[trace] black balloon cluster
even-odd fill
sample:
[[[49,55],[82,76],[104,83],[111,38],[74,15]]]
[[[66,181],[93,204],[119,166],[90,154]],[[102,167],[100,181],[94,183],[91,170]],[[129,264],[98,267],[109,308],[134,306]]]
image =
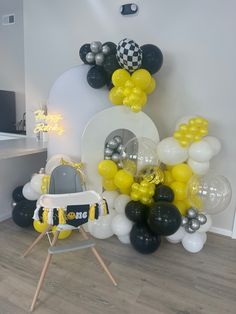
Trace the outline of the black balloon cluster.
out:
[[[32,226],[33,222],[33,217],[34,211],[36,207],[36,201],[32,201],[25,199],[25,198],[22,193],[23,187],[24,186],[20,186],[16,188],[15,188],[12,194],[13,201],[12,204],[13,209],[12,214],[12,218],[15,223],[16,224],[21,227],[24,228],[31,226]]]
[[[126,206],[125,211],[126,217],[135,223],[132,228],[130,235],[131,244],[137,251],[143,254],[148,254],[152,253],[157,250],[160,245],[161,241],[161,236],[167,236],[175,233],[179,228],[182,222],[180,213],[178,209],[172,203],[174,194],[172,190],[168,187],[162,184],[156,186],[154,199],[155,203],[150,207],[147,206],[138,201],[130,201]]]
[[[189,233],[193,233],[200,229],[199,228],[207,222],[207,218],[206,215],[197,212],[199,211],[195,210],[197,209],[191,208],[187,210],[187,215],[182,217],[182,221],[181,225],[184,227],[186,232]]]
[[[121,161],[122,157],[121,155],[124,149],[123,143],[122,142],[122,138],[119,136],[114,136],[113,138],[106,143],[104,150],[104,159],[108,159],[114,161],[120,167],[122,167]]]
[[[123,68],[131,73],[140,68],[146,69],[150,74],[154,74],[159,71],[163,63],[163,55],[160,49],[156,46],[151,44],[147,44],[140,46],[132,40],[125,38],[118,43],[118,45],[112,42],[107,42],[103,44],[99,41],[95,41],[91,43],[87,43],[81,46],[79,53],[81,59],[84,63],[92,66],[87,75],[88,84],[93,88],[98,89],[106,85],[110,88],[112,87],[111,78],[113,72],[119,68]]]

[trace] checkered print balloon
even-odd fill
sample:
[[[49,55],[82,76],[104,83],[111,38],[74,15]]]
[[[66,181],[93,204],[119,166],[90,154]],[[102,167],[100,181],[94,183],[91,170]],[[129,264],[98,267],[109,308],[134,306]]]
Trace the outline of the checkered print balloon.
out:
[[[142,52],[138,44],[136,43],[132,40],[126,38],[126,39],[121,40],[118,44],[117,49],[117,59],[120,66],[130,72],[134,72],[136,70],[141,67],[142,61]]]

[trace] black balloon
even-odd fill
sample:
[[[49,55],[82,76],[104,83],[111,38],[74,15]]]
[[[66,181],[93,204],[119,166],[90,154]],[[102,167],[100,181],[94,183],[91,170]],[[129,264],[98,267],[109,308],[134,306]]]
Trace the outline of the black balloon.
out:
[[[99,66],[94,66],[88,71],[87,76],[87,78],[88,84],[92,87],[96,89],[98,89],[102,87],[106,84],[108,79],[107,76],[107,75],[103,68]]]
[[[83,47],[82,45],[79,51],[79,55],[81,59],[85,64],[89,64],[86,59],[86,56],[88,52],[91,52],[90,45],[91,44],[86,43],[88,44],[84,44]]]
[[[27,227],[31,226],[33,223],[33,217],[34,211],[36,207],[36,201],[22,200],[15,206],[12,212],[12,217],[14,222],[19,226],[24,228]]]
[[[148,220],[148,224],[151,230],[155,233],[159,235],[162,235],[167,236],[173,234],[177,231],[181,224],[181,215],[178,209],[172,204],[168,202],[160,201],[156,203],[150,208],[150,210]]]
[[[147,217],[147,215],[149,208],[138,201],[131,201],[126,205],[125,209],[125,213],[128,219],[134,222],[145,222]]]
[[[142,68],[146,69],[147,70],[152,74],[153,74],[159,71],[163,63],[163,55],[161,51],[157,46],[151,44],[148,44],[141,46],[142,54]]]
[[[112,75],[112,73],[116,70],[120,68],[120,66],[117,60],[116,55],[110,55],[106,56],[104,61],[103,63],[103,67],[106,72],[110,75]]]
[[[150,230],[146,224],[139,224],[137,223],[133,225],[130,235],[130,240],[132,245],[139,253],[146,254],[150,254],[156,251],[160,245],[161,241],[161,237],[155,234]]]
[[[102,45],[104,46],[108,46],[110,49],[109,55],[116,54],[116,51],[117,47],[115,43],[111,42],[106,42]]]
[[[161,184],[158,184],[155,189],[155,193],[153,197],[155,202],[159,201],[163,201],[172,202],[174,199],[174,194],[173,190],[169,187],[165,185]]]
[[[17,187],[13,190],[12,197],[15,202],[19,202],[23,200],[25,200],[25,198],[22,193],[23,187],[24,186],[19,186]]]

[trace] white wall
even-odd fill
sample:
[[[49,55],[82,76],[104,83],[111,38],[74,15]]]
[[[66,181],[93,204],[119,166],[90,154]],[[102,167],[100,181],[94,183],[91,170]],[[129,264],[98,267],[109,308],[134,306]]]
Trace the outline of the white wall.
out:
[[[236,22],[235,16],[236,2],[232,0],[180,0],[176,1],[168,0],[161,0],[135,1],[139,6],[139,14],[134,17],[122,17],[119,13],[119,6],[125,1],[95,0],[24,0],[25,30],[25,54],[27,121],[28,133],[32,133],[33,123],[33,111],[47,98],[51,85],[60,74],[69,68],[80,63],[78,51],[82,44],[96,40],[117,42],[125,37],[132,38],[140,44],[151,43],[158,45],[164,53],[164,66],[157,76],[158,90],[150,98],[146,111],[153,119],[157,126],[162,138],[172,133],[175,120],[181,116],[191,114],[199,114],[208,118],[210,122],[210,133],[220,138],[223,144],[223,149],[221,153],[212,163],[215,171],[228,177],[233,187],[233,199],[229,208],[223,213],[214,218],[214,227],[223,228],[228,234],[232,230],[236,199],[236,172],[234,164],[236,153],[236,148],[234,144],[235,129],[235,84],[236,64],[235,60],[236,52],[235,34]]]
[[[20,121],[22,118],[25,111],[25,91],[24,68],[24,44],[23,11],[23,0],[1,0],[0,3],[0,89],[5,90],[16,91],[16,121]],[[15,12],[15,19],[16,23],[11,25],[3,26],[2,23],[2,16],[7,14],[11,14]]]

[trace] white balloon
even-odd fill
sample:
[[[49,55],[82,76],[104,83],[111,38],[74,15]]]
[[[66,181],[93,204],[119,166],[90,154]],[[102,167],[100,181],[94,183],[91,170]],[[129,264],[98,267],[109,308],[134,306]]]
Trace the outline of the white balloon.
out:
[[[207,222],[205,224],[201,225],[199,229],[198,228],[198,232],[202,233],[203,231],[204,233],[209,231],[212,225],[212,219],[210,215],[209,214],[205,214],[205,215],[207,218]]]
[[[102,193],[102,197],[106,200],[108,207],[109,210],[114,208],[114,203],[115,199],[119,196],[119,193],[116,191],[105,191]]]
[[[40,194],[35,191],[31,186],[31,183],[29,182],[25,184],[22,191],[23,196],[28,200],[34,201],[38,199],[40,196]]]
[[[118,235],[118,239],[119,239],[121,243],[126,244],[130,244],[130,236],[128,233],[127,235],[119,236]]]
[[[119,214],[113,218],[112,223],[112,227],[111,225],[114,234],[118,235],[116,236],[121,236],[128,235],[130,232],[132,228],[133,223],[124,215]]]
[[[213,152],[213,155],[217,155],[220,152],[221,148],[221,142],[215,137],[211,136],[207,136],[202,139],[207,142],[210,145]]]
[[[184,237],[186,233],[186,232],[183,227],[180,227],[175,233],[171,235],[166,237],[167,240],[171,243],[175,244],[181,242]]]
[[[200,233],[196,232],[192,234],[186,233],[186,234],[183,239],[182,242],[183,247],[189,252],[191,253],[195,253],[200,252],[204,245],[204,239],[202,235]]]
[[[114,203],[114,207],[117,213],[122,214],[126,213],[125,212],[125,209],[126,205],[130,202],[131,198],[128,195],[122,194],[120,195],[115,199]]]
[[[203,162],[199,162],[194,160],[190,158],[189,158],[187,162],[188,164],[191,168],[193,172],[194,173],[198,175],[203,175],[207,173],[209,169],[210,164],[209,161]]]
[[[202,141],[195,142],[190,145],[189,150],[189,157],[194,160],[198,162],[206,162],[210,160],[213,156],[213,151],[210,145],[205,141],[201,140]]]
[[[99,217],[99,219],[91,221],[90,219],[88,222],[88,230],[93,237],[100,239],[105,239],[110,237],[113,236],[114,233],[111,227],[112,221],[116,214],[115,211],[110,211],[110,214],[108,215]]]
[[[47,161],[45,169],[45,171],[46,174],[50,175],[55,168],[61,164],[61,159],[63,159],[68,162],[70,162],[72,161],[70,157],[66,155],[62,154],[58,154],[53,156]]]
[[[40,194],[42,194],[41,187],[42,183],[42,179],[44,176],[44,174],[34,174],[30,182],[31,186],[33,190]]]
[[[195,118],[195,116],[185,116],[181,117],[179,120],[178,119],[176,123],[175,130],[177,130],[181,124],[186,124],[188,123],[190,119]]]
[[[202,237],[204,245],[205,244],[207,240],[207,236],[206,232],[201,232],[200,234]]]
[[[186,161],[188,157],[188,149],[180,146],[180,145],[177,140],[176,141],[173,137],[169,137],[164,139],[157,145],[157,152],[159,160],[167,165],[174,165]]]

